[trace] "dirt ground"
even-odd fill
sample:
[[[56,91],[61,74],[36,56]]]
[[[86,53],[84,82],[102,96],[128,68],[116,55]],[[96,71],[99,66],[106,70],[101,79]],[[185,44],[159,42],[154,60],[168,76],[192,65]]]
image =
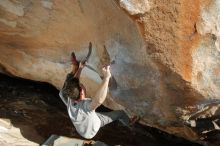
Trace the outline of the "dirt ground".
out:
[[[65,106],[60,99],[58,95],[58,90],[49,84],[36,82],[31,81],[18,78],[10,77],[0,74],[0,118],[6,118],[10,119],[14,127],[19,127],[23,136],[27,139],[34,142],[41,144],[52,134],[62,135],[65,136],[79,138],[84,139],[78,135],[73,126],[67,114]],[[135,124],[133,130],[127,129],[129,128],[123,126],[121,123],[116,121],[100,129],[99,133],[92,139],[101,141],[111,146],[117,145],[126,146],[194,146],[199,146],[199,144],[192,143],[184,139],[173,136],[157,129],[151,127],[147,127],[140,124]],[[103,106],[98,109],[100,111],[107,111],[111,110]],[[36,131],[34,136],[32,130]]]

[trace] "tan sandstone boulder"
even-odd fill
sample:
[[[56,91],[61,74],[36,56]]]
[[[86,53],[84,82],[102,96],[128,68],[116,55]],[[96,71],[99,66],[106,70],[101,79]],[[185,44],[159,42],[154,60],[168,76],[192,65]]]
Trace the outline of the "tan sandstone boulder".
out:
[[[204,131],[217,130],[219,110],[220,76],[219,24],[220,7],[219,0],[196,0],[192,1],[184,0],[168,0],[162,2],[158,0],[117,1],[111,0],[86,0],[82,1],[76,0],[72,1],[50,0],[28,1],[5,0],[0,2],[0,60],[1,72],[33,80],[51,83],[59,89],[61,88],[66,75],[71,69],[69,58],[71,52],[75,51],[78,58],[82,58],[86,54],[89,41],[93,42],[93,50],[92,55],[89,61],[89,65],[100,72],[101,66],[113,61],[115,63],[111,65],[111,71],[116,81],[115,87],[111,88],[106,105],[114,109],[125,107],[129,114],[136,114],[142,117],[142,123],[156,127],[176,135],[184,137],[191,140],[201,142],[207,135],[204,136]],[[92,97],[101,80],[99,74],[85,67],[82,77],[82,81]],[[198,126],[201,119],[212,125],[202,129]],[[210,112],[211,107],[216,107],[215,112]],[[202,111],[207,109],[210,114],[205,114]],[[106,45],[106,49],[102,46]]]

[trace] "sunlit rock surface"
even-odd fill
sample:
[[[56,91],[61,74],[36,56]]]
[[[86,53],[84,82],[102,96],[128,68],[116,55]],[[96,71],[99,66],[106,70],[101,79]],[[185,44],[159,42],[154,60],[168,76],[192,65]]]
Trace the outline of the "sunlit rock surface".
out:
[[[0,58],[1,71],[7,74],[10,74],[24,78],[51,83],[59,89],[61,88],[66,75],[71,69],[69,58],[71,52],[75,51],[78,58],[82,58],[87,52],[88,42],[93,42],[93,52],[88,64],[98,71],[96,73],[88,68],[83,69],[82,81],[92,97],[101,80],[98,74],[102,66],[112,62],[111,69],[112,74],[115,80],[110,89],[110,93],[105,104],[113,109],[124,108],[131,114],[141,115],[142,119],[141,122],[191,140],[200,142],[207,138],[203,133],[214,126],[213,130],[218,131],[219,122],[218,119],[219,107],[218,105],[220,92],[219,25],[219,0],[196,0],[192,1],[182,0],[169,0],[161,2],[157,0],[147,1],[141,0],[136,3],[132,1],[119,1],[119,2],[107,0],[61,1],[50,0],[32,1],[26,0],[20,1],[6,0],[0,2],[0,47],[1,51]],[[202,119],[207,122],[209,126],[201,130],[195,124],[197,119]],[[203,114],[202,109],[208,106],[209,108],[216,107],[216,112],[210,112],[209,116]],[[199,116],[193,119],[195,123],[191,123],[190,117],[198,112]],[[128,15],[138,14],[134,18]],[[127,14],[124,9],[130,13]]]
[[[10,121],[11,120],[5,119],[0,119],[0,132],[1,130],[0,134],[1,138],[0,139],[0,145],[2,146],[6,146],[11,145],[11,146],[15,145],[30,146],[38,146],[38,144],[30,141],[26,139],[24,139],[23,135],[22,137],[22,133],[19,128],[17,128],[13,126],[12,125]],[[37,133],[32,129],[31,129],[28,127],[26,127],[27,132],[28,131],[32,131],[28,133],[30,134],[28,135],[33,135],[37,138],[35,133]],[[24,127],[25,129],[25,126]]]
[[[142,14],[146,13],[148,10],[149,12],[150,6],[149,0],[120,0],[120,6],[129,12],[131,15]]]
[[[212,0],[214,1],[208,3],[206,6],[202,6],[201,9],[201,17],[197,23],[197,29],[198,33],[202,35],[201,40],[198,46],[196,51],[192,54],[193,60],[193,74],[192,83],[195,88],[207,98],[214,99],[220,99],[219,94],[220,96],[220,50],[219,46],[220,42],[220,1],[218,0]]]

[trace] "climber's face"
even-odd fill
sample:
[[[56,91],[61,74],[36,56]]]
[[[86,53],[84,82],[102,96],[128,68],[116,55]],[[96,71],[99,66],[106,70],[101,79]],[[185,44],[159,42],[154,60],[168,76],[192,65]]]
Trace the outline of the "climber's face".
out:
[[[80,99],[82,99],[86,98],[86,89],[83,84],[80,84],[80,89],[81,87],[80,92]]]

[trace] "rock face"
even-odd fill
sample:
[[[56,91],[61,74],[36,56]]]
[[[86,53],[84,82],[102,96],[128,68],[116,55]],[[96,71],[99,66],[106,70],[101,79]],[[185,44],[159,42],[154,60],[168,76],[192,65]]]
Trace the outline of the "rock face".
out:
[[[150,7],[149,1],[147,0],[120,0],[120,6],[125,9],[132,15],[143,14],[149,11]]]
[[[131,114],[137,114],[141,116],[143,123],[150,125],[194,141],[200,142],[206,138],[208,132],[218,131],[219,122],[220,68],[220,51],[219,47],[220,39],[220,0],[196,0],[192,1],[182,0],[169,0],[165,1],[153,0],[149,2],[146,0],[129,1],[122,0],[118,2],[107,0],[86,0],[82,1],[76,0],[72,1],[68,0],[64,1],[47,0],[35,1],[26,0],[20,1],[6,0],[0,2],[0,47],[1,51],[0,58],[1,71],[5,73],[29,79],[51,83],[58,88],[61,88],[66,75],[70,70],[69,56],[72,51],[76,52],[78,58],[82,58],[87,51],[88,44],[91,40],[93,44],[93,51],[89,64],[99,72],[102,65],[112,62],[111,71],[116,81],[114,88],[111,88],[106,105],[114,109],[120,108],[124,108]],[[88,68],[85,68],[81,79],[92,97],[101,80],[98,74]],[[211,126],[204,127],[198,126],[201,120]],[[208,114],[203,114],[205,110]]]
[[[219,60],[220,54],[220,0],[216,0],[214,1],[209,3],[207,7],[203,7],[201,11],[201,17],[197,23],[197,29],[198,33],[202,36],[201,40],[197,48],[197,51],[193,53],[192,58],[193,56],[193,74],[192,83],[195,88],[205,96],[211,98],[215,98],[219,99],[220,91],[220,67],[219,69],[220,64]]]
[[[24,138],[21,133],[20,128],[17,128],[13,126],[12,125],[9,119],[1,119],[0,122],[1,135],[1,139],[0,142],[1,146],[6,146],[11,145],[11,146],[15,145],[30,146],[38,146],[38,144],[30,141]],[[26,126],[26,131],[30,131],[33,132],[28,134],[30,135],[35,133],[35,131],[34,130],[27,127]],[[25,126],[24,127],[25,129]]]
[[[21,133],[19,128],[13,127],[11,123],[10,124],[10,120],[6,119],[1,119],[0,121],[1,137],[4,137],[4,141],[2,138],[0,141],[1,146],[16,145],[22,145],[37,146],[38,144],[27,140],[23,138],[22,134]],[[30,131],[33,129],[29,129]]]

